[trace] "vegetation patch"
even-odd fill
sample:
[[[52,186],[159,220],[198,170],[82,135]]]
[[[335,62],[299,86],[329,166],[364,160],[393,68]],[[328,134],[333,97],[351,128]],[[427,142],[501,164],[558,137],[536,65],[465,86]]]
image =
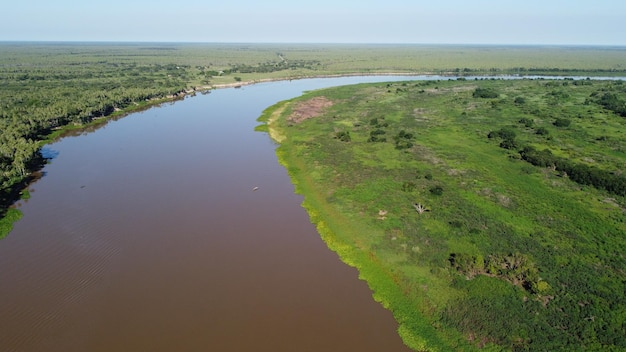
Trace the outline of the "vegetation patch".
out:
[[[305,120],[315,117],[319,115],[327,108],[333,105],[332,101],[329,100],[324,97],[315,97],[305,101],[295,104],[289,117],[288,116],[288,121],[295,124],[300,123]]]
[[[374,292],[374,297],[393,312],[400,325],[400,333],[407,344],[417,350],[513,350],[626,350],[624,283],[626,279],[626,204],[625,181],[626,121],[615,106],[608,108],[604,94],[624,95],[623,85],[620,81],[520,80],[466,80],[408,83],[385,83],[333,88],[309,93],[288,103],[296,106],[313,98],[333,102],[332,111],[322,109],[317,116],[293,125],[288,109],[269,123],[269,130],[284,136],[277,152],[304,199],[304,205],[327,245],[347,263],[357,267]],[[436,93],[423,89],[436,86]]]
[[[18,220],[22,218],[22,212],[14,208],[10,208],[5,213],[4,217],[0,218],[0,239],[1,239],[7,236],[13,228],[13,223]]]

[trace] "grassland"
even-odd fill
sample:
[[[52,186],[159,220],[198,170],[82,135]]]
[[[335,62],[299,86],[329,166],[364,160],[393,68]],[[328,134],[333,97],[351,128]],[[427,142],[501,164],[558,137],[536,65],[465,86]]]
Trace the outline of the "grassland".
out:
[[[417,350],[447,351],[452,350],[577,351],[626,349],[626,189],[604,186],[624,183],[626,176],[626,118],[620,108],[626,107],[626,85],[619,81],[577,80],[505,80],[487,79],[368,84],[315,91],[267,109],[261,119],[279,145],[277,153],[290,174],[298,192],[304,194],[304,204],[326,243],[347,263],[355,266],[373,289],[375,298],[391,310],[400,324],[400,333],[407,344]],[[532,158],[533,153],[548,157],[543,164]],[[589,182],[596,175],[600,181]]]

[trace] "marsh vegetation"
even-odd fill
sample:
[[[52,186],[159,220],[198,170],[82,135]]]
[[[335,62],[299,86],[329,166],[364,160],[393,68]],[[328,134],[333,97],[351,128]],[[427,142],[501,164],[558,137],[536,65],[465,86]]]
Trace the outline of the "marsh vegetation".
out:
[[[304,204],[327,244],[347,263],[356,266],[375,292],[375,297],[394,312],[405,341],[414,349],[465,350],[623,350],[626,346],[624,334],[626,263],[626,155],[625,120],[621,112],[626,102],[626,85],[622,81],[525,79],[521,80],[478,79],[357,85],[311,92],[292,101],[283,102],[265,112],[272,135],[282,136],[278,154],[304,198]],[[318,116],[295,123],[288,121],[293,108],[316,98],[332,102]]]

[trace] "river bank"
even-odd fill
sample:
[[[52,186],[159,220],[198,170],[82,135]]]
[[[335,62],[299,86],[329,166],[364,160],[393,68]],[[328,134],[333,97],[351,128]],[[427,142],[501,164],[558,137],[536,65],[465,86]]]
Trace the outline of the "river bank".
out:
[[[607,305],[585,306],[596,317],[615,322],[626,303],[618,294],[606,299],[605,293],[624,279],[621,275],[597,275],[595,262],[587,260],[587,254],[604,252],[595,258],[618,272],[623,265],[610,254],[611,248],[624,248],[622,219],[626,204],[623,194],[607,194],[602,190],[578,185],[561,172],[533,168],[518,153],[526,142],[587,163],[600,164],[592,155],[603,155],[602,167],[620,173],[624,160],[610,151],[625,146],[621,128],[624,119],[589,99],[607,90],[620,91],[621,82],[589,81],[578,82],[541,80],[424,82],[337,88],[312,92],[266,109],[261,119],[278,146],[277,154],[304,200],[303,204],[326,244],[348,264],[356,267],[373,290],[375,298],[394,313],[406,344],[417,350],[544,349],[550,350],[598,345],[619,349],[626,345],[619,333],[620,323],[598,324],[594,320],[570,319],[581,312],[567,302],[604,298],[608,304],[622,307],[615,311]],[[289,118],[305,104],[322,99],[333,103],[315,117],[305,119]],[[499,128],[512,130],[517,137],[512,150],[486,136]],[[472,94],[479,86],[497,93],[490,99]],[[556,126],[555,115],[572,123],[567,128]],[[565,323],[577,338],[562,332]],[[506,260],[518,263],[500,269]],[[584,331],[596,331],[593,338]],[[582,130],[590,137],[580,138]],[[576,152],[567,147],[576,144]],[[559,108],[567,102],[567,110]]]
[[[165,352],[183,348],[193,350],[290,352],[295,349],[322,351],[406,351],[391,313],[372,300],[371,291],[355,269],[345,265],[324,244],[304,209],[300,207],[301,197],[295,194],[286,170],[276,161],[275,146],[264,133],[254,132],[255,120],[270,104],[313,90],[356,80],[272,82],[243,89],[222,89],[120,118],[93,132],[62,139],[47,146],[46,151],[57,156],[44,168],[45,176],[31,186],[33,198],[21,202],[22,220],[16,223],[12,234],[0,242],[0,265],[8,270],[2,271],[0,338],[5,349],[24,351],[106,351],[131,349]]]
[[[406,345],[416,351],[436,350],[437,347],[445,350],[446,345],[437,341],[435,330],[429,324],[429,320],[419,312],[411,301],[403,292],[402,287],[397,284],[401,277],[395,275],[370,251],[358,240],[360,231],[369,231],[366,227],[359,226],[339,212],[336,208],[328,203],[326,194],[320,184],[310,176],[316,172],[307,165],[303,159],[279,146],[277,153],[279,162],[287,169],[296,193],[302,195],[304,199],[301,205],[307,212],[311,221],[316,227],[319,234],[330,250],[334,251],[344,263],[357,269],[359,273],[359,278],[366,282],[372,291],[374,300],[378,302],[391,311],[399,325],[398,332]],[[267,121],[271,138],[278,143],[284,142],[286,136],[276,128],[277,120],[288,104],[284,104],[278,111],[267,110],[259,121]]]
[[[348,217],[328,201],[328,193],[316,177],[312,176],[318,174],[317,167],[311,167],[298,151],[290,150],[291,143],[282,144],[290,134],[284,129],[287,117],[284,113],[292,109],[292,101],[279,103],[265,110],[263,115],[257,120],[263,124],[257,128],[266,132],[279,146],[276,152],[280,164],[286,168],[293,184],[295,193],[303,196],[302,206],[307,212],[322,239],[329,249],[336,253],[344,263],[357,269],[359,273],[359,278],[366,282],[372,291],[374,299],[392,312],[399,325],[398,332],[405,344],[415,351],[444,351],[450,346],[443,342],[427,317],[406,294],[406,288],[399,284],[404,280],[400,272],[395,273],[360,239],[363,233],[372,233],[371,229]]]

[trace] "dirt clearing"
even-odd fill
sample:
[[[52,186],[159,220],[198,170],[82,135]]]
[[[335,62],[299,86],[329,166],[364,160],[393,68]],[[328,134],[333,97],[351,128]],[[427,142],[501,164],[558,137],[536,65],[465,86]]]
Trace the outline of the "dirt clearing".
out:
[[[333,105],[332,101],[324,97],[315,97],[306,101],[298,103],[293,109],[293,111],[288,118],[288,122],[296,124],[319,115],[327,108]]]

